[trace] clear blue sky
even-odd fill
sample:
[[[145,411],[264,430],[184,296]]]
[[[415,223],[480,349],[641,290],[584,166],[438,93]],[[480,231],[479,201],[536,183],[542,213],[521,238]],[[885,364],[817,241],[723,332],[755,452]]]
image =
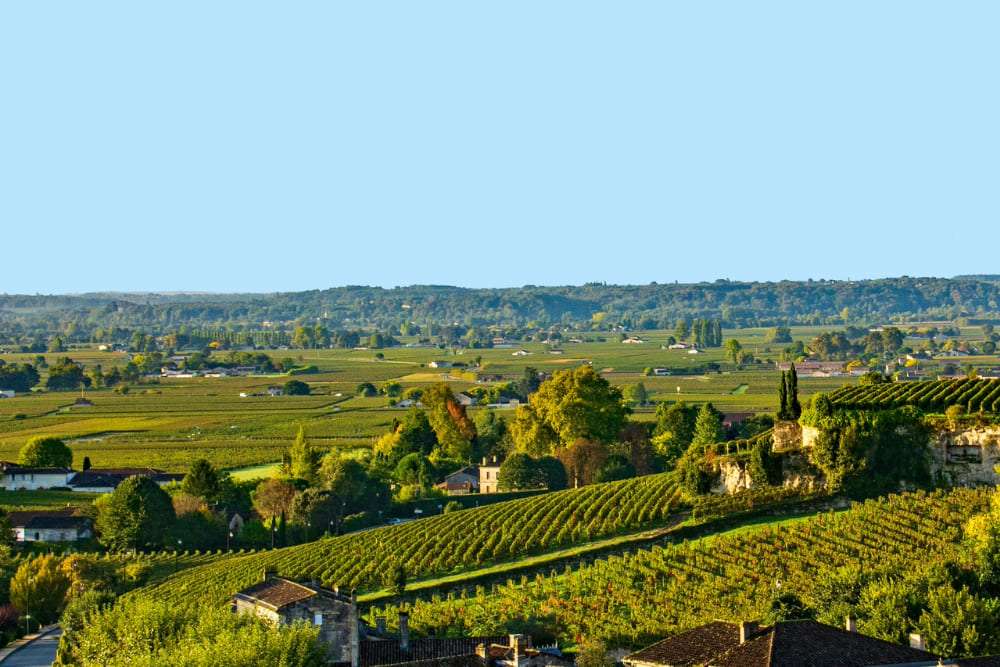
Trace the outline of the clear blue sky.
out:
[[[832,279],[1000,273],[996,255],[1000,207],[999,2],[987,2],[656,2],[175,2],[7,2],[0,5],[0,241],[4,256],[0,293],[58,293],[109,290],[291,291],[353,284],[499,286],[730,280]]]

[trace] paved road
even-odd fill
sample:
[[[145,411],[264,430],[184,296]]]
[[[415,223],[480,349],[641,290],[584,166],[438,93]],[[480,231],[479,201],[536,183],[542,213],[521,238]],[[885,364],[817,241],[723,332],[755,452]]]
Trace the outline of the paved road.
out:
[[[0,663],[4,667],[48,667],[55,661],[56,657],[61,629],[32,642],[11,654]]]

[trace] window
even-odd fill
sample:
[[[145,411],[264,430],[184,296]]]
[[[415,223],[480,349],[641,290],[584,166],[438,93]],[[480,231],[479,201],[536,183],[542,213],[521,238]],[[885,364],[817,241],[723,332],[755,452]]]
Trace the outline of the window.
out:
[[[314,625],[317,626],[322,626],[323,622],[323,617],[322,613],[315,613],[314,616]]]

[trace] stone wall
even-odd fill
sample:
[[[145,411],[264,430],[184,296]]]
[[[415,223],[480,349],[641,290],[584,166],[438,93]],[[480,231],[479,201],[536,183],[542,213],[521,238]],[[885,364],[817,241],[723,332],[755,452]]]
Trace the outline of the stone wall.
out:
[[[774,426],[773,445],[773,451],[778,452],[800,447],[802,443],[802,428],[796,421],[777,421]]]
[[[995,469],[1000,462],[1000,426],[940,430],[932,435],[930,446],[932,457],[932,472],[941,476],[945,482],[962,486],[972,486],[995,485],[1000,483],[1000,478]]]

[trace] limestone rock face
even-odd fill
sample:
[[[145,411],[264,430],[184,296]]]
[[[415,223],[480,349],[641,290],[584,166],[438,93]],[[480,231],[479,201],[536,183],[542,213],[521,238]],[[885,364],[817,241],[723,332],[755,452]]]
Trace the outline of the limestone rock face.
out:
[[[746,468],[737,461],[729,459],[722,459],[719,463],[719,473],[712,484],[711,493],[723,495],[735,493],[756,487]]]
[[[779,421],[774,424],[773,447],[773,451],[778,452],[800,447],[802,443],[802,428],[796,421]]]

